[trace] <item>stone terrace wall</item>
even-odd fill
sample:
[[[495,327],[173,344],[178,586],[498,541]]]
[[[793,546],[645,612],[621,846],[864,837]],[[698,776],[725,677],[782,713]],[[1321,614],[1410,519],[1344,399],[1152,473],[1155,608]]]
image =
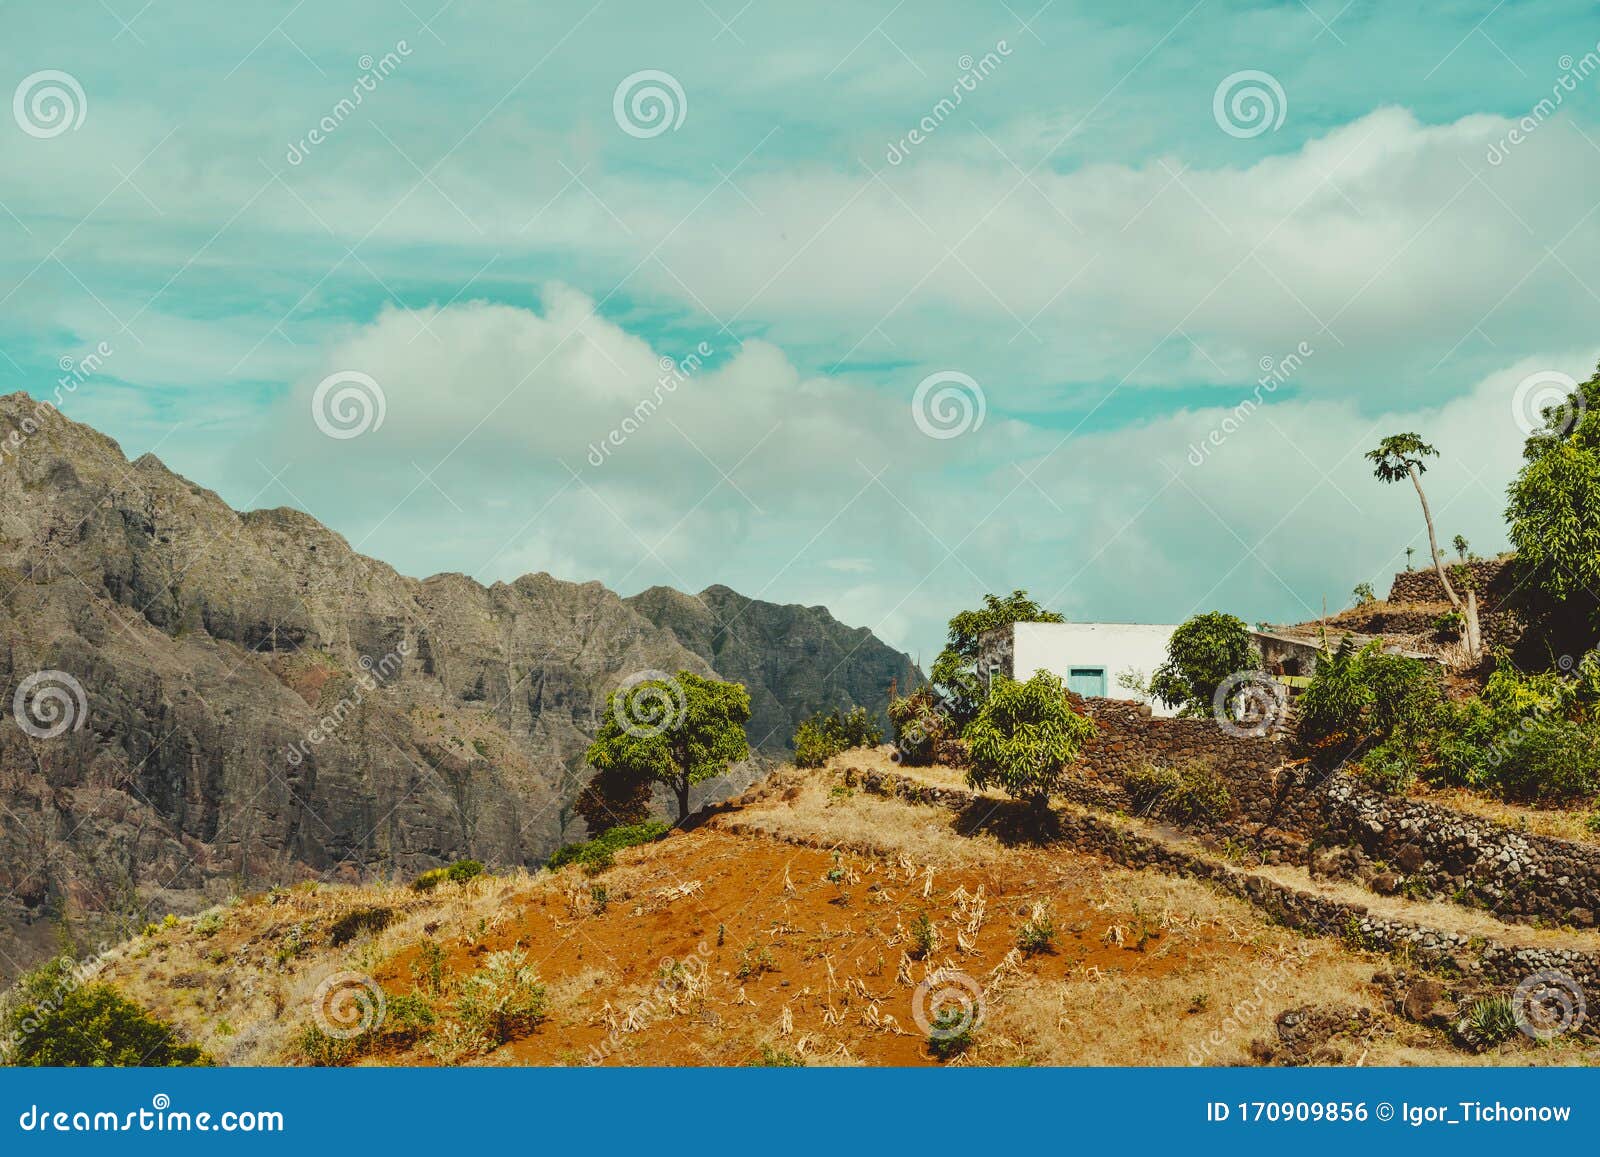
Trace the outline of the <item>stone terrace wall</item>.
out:
[[[1468,587],[1476,591],[1488,610],[1515,584],[1508,560],[1496,559],[1460,564],[1446,563],[1447,572],[1458,587],[1455,576],[1465,569]],[[1417,570],[1397,573],[1394,577],[1389,596],[1390,602],[1446,602],[1447,598],[1436,573],[1430,565]]]
[[[1227,786],[1238,809],[1234,815],[1186,825],[1189,830],[1213,836],[1248,839],[1264,850],[1313,862],[1320,849],[1345,847],[1360,853],[1341,870],[1350,877],[1391,875],[1395,886],[1488,909],[1505,919],[1526,922],[1541,918],[1588,928],[1600,924],[1600,846],[1541,837],[1425,802],[1385,796],[1345,773],[1318,776],[1274,739],[1227,735],[1212,719],[1154,719],[1142,705],[1115,700],[1077,699],[1074,706],[1095,721],[1100,733],[1086,745],[1077,777],[1064,794],[1082,805],[1133,809],[1124,785],[1128,772],[1150,764],[1177,768],[1206,764]]]
[[[1517,984],[1541,968],[1567,971],[1584,987],[1600,985],[1600,958],[1581,950],[1522,947],[1373,914],[1367,907],[1308,893],[1142,835],[1092,814],[1060,814],[1060,841],[1136,869],[1150,869],[1207,880],[1262,909],[1283,924],[1312,934],[1343,937],[1371,949],[1384,952],[1409,951],[1427,965],[1469,971],[1500,984]],[[894,773],[864,771],[852,773],[867,791],[960,812],[978,798],[963,789],[930,786]]]

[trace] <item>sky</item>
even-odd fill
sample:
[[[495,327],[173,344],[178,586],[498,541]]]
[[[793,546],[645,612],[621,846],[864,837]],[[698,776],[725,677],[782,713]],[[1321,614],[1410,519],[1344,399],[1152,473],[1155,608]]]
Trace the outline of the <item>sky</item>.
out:
[[[1375,481],[1361,454],[1388,433],[1415,429],[1441,452],[1425,479],[1441,533],[1486,554],[1504,549],[1504,491],[1537,408],[1600,356],[1600,17],[1581,3],[1435,3],[1423,13],[1363,0],[1271,4],[705,0],[687,3],[269,2],[231,6],[173,0],[11,1],[1,6],[0,93],[14,96],[0,127],[0,391],[27,390],[246,508],[297,506],[408,575],[461,571],[487,583],[539,571],[632,594],[655,583],[820,605],[930,663],[953,612],[1017,587],[1074,620],[1173,622],[1211,608],[1278,623],[1310,619],[1427,554],[1415,493]]]

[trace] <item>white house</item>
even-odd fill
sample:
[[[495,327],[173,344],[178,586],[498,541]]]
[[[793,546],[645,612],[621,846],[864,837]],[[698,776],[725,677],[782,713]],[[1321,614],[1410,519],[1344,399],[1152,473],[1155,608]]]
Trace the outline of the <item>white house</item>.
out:
[[[1102,697],[1147,702],[1157,716],[1172,716],[1176,712],[1123,685],[1125,676],[1146,685],[1157,667],[1166,659],[1168,643],[1177,625],[1114,623],[1016,623],[985,633],[980,642],[980,666],[987,674],[1002,673],[1023,681],[1042,669],[1058,675],[1069,690],[1086,697]]]

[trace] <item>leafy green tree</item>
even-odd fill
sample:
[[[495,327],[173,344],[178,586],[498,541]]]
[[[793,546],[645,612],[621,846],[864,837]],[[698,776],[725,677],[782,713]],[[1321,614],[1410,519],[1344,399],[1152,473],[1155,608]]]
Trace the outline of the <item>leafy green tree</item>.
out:
[[[17,1066],[116,1067],[208,1066],[212,1062],[198,1046],[175,1039],[173,1027],[127,999],[105,983],[81,983],[74,960],[62,956],[24,975],[6,1000],[0,1022],[7,1043],[2,1059]]]
[[[1544,425],[1531,434],[1524,445],[1524,466],[1508,489],[1509,536],[1524,580],[1537,594],[1538,611],[1563,617],[1591,632],[1600,624],[1600,499],[1600,373],[1578,385],[1565,404],[1544,409]]]
[[[674,677],[643,680],[608,695],[606,714],[585,757],[602,775],[615,773],[624,780],[664,782],[677,797],[679,823],[688,818],[690,786],[723,774],[730,765],[748,757],[749,749],[743,726],[750,717],[750,698],[743,685],[706,678],[682,669]]]
[[[981,636],[988,631],[1018,622],[1060,623],[1065,621],[1062,615],[1045,610],[1019,589],[1004,597],[986,593],[983,608],[958,613],[949,620],[947,643],[933,664],[930,680],[941,689],[944,709],[959,729],[973,718],[985,693],[986,675],[978,669]]]
[[[1470,545],[1467,539],[1462,535],[1458,534],[1454,536],[1452,544],[1457,553],[1459,560],[1463,562],[1469,561],[1470,557]]]
[[[1219,687],[1233,674],[1259,669],[1260,664],[1247,624],[1238,617],[1219,611],[1196,614],[1175,630],[1169,641],[1167,659],[1154,671],[1148,691],[1168,707],[1177,708],[1185,715],[1210,714]]]
[[[1358,605],[1376,600],[1376,593],[1371,583],[1363,582],[1355,585],[1352,592],[1353,597]]]
[[[1060,784],[1067,766],[1080,754],[1085,743],[1097,732],[1094,723],[1073,711],[1060,678],[1042,670],[1023,683],[1002,675],[996,677],[989,693],[963,734],[969,753],[968,783],[979,789],[996,784],[1012,796],[1043,807]]]

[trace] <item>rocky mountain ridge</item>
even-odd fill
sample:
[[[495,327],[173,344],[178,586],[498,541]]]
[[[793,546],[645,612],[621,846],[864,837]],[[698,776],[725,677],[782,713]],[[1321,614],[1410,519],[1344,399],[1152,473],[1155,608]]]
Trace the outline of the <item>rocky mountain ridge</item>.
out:
[[[53,948],[62,928],[87,941],[156,913],[190,911],[233,891],[308,878],[349,881],[405,875],[466,855],[497,864],[533,864],[583,829],[570,806],[588,774],[581,757],[610,690],[636,672],[689,670],[747,682],[753,695],[752,746],[780,758],[798,720],[813,710],[859,702],[881,712],[891,680],[906,688],[921,678],[910,659],[817,608],[775,606],[714,586],[698,598],[657,588],[627,600],[596,582],[568,583],[542,573],[484,586],[459,573],[414,580],[359,552],[308,514],[286,508],[240,512],[147,454],[130,463],[113,440],[15,393],[0,406],[0,675],[9,708],[0,722],[0,973],[7,977]],[[701,793],[714,799],[745,787],[759,770],[755,760]]]

